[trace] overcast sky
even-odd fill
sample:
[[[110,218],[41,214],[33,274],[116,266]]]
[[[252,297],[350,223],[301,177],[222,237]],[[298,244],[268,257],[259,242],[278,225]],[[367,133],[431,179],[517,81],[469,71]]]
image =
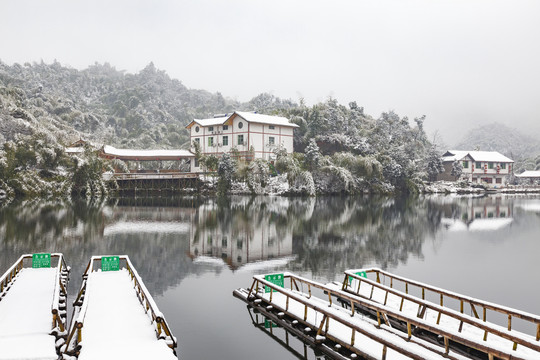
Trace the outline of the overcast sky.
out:
[[[302,97],[310,104],[333,97],[345,104],[354,100],[370,114],[377,117],[384,111],[393,110],[409,119],[427,114],[426,127],[431,134],[438,129],[450,146],[472,127],[497,121],[531,134],[540,134],[540,1],[536,0],[295,0],[91,0],[0,0],[0,59],[7,64],[56,60],[65,65],[83,69],[95,62],[108,62],[119,70],[138,72],[150,62],[190,88],[204,89],[244,101],[264,92],[295,100]]]

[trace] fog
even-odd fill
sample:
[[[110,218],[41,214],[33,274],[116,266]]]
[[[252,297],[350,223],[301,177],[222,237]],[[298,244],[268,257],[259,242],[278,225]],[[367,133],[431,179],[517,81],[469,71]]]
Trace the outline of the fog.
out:
[[[64,65],[82,69],[96,62],[107,62],[119,69],[137,73],[150,62],[191,88],[200,88],[244,101],[264,92],[295,100],[303,98],[309,105],[333,97],[345,104],[354,100],[375,118],[383,111],[394,110],[402,116],[427,116],[426,128],[432,134],[437,130],[448,144],[454,144],[468,130],[476,126],[494,122],[504,123],[530,135],[539,134],[540,34],[540,2],[533,0],[376,0],[297,1],[215,0],[116,0],[112,1],[40,0],[0,1],[1,23],[0,59],[8,64],[57,60]]]

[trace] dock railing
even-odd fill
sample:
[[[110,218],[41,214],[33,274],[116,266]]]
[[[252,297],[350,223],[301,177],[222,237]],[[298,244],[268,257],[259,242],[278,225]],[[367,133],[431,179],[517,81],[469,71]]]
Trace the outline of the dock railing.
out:
[[[57,339],[61,338],[65,340],[67,334],[66,329],[66,312],[67,290],[66,288],[70,269],[67,265],[64,257],[62,253],[51,253],[51,262],[54,258],[57,260],[54,286],[53,299],[51,306],[52,322],[51,332]],[[0,299],[6,295],[17,275],[26,267],[32,267],[32,260],[33,254],[23,254],[0,278]],[[57,348],[63,343],[57,341]]]
[[[362,282],[368,283],[373,286],[383,290],[387,292],[387,286],[382,283],[389,279],[390,283],[389,288],[393,289],[396,281],[402,283],[405,288],[405,294],[408,294],[415,286],[421,293],[421,299],[425,300],[429,292],[435,294],[439,298],[440,308],[447,307],[445,304],[445,298],[453,299],[459,301],[459,313],[464,313],[464,305],[468,304],[471,312],[475,318],[487,323],[487,310],[501,314],[507,318],[507,323],[500,326],[505,326],[510,332],[512,329],[512,318],[520,319],[533,325],[536,329],[535,339],[539,343],[535,346],[540,346],[540,316],[474,298],[446,290],[416,281],[395,275],[377,268],[370,268],[364,269],[349,270],[345,271],[345,277],[343,283],[342,289],[350,292],[351,290],[349,279],[353,279],[357,280],[359,289]],[[359,272],[363,272],[367,275],[373,274],[376,277],[374,281],[358,275]],[[482,310],[482,317],[480,318],[477,308]],[[358,288],[355,292],[359,292]],[[442,309],[440,313],[444,313]]]
[[[146,313],[152,321],[156,334],[156,339],[164,339],[169,347],[175,352],[177,345],[176,339],[173,335],[165,318],[159,309],[127,255],[121,255],[119,258],[121,262],[121,268],[126,268],[130,275],[138,298]],[[83,339],[83,334],[84,320],[87,312],[88,302],[88,297],[92,295],[86,293],[88,277],[91,272],[96,271],[93,266],[97,262],[101,262],[102,258],[108,256],[92,256],[83,275],[83,282],[80,290],[74,303],[75,308],[70,331],[67,342],[66,354],[78,356],[81,346],[79,345]]]
[[[305,306],[304,318],[299,320],[305,321],[307,317],[307,311],[309,307],[324,316],[319,326],[317,335],[328,333],[328,320],[331,319],[342,323],[351,328],[351,341],[347,346],[352,351],[354,344],[355,332],[358,332],[384,345],[383,353],[386,353],[386,348],[391,348],[413,358],[422,358],[415,354],[405,353],[405,349],[400,348],[381,337],[366,332],[354,323],[337,318],[330,312],[323,308],[309,303],[309,299],[312,295],[312,289],[319,289],[328,296],[328,306],[332,306],[332,296],[347,301],[351,304],[351,318],[355,313],[355,304],[369,309],[376,313],[379,328],[384,323],[389,326],[389,317],[399,320],[407,325],[407,340],[415,342],[413,327],[440,335],[444,341],[444,348],[443,355],[448,356],[450,348],[450,341],[455,342],[487,354],[489,359],[497,358],[504,359],[520,359],[519,354],[515,353],[517,343],[540,352],[540,344],[511,332],[501,332],[488,324],[478,320],[470,319],[479,327],[490,333],[496,334],[506,339],[514,342],[514,349],[505,349],[495,348],[484,342],[474,340],[458,331],[443,329],[415,316],[410,316],[378,303],[350,293],[341,289],[337,289],[290,273],[285,273],[284,278],[290,280],[290,291],[264,279],[264,275],[256,275],[248,296],[260,296],[261,284],[270,288],[270,304],[272,300],[273,292],[278,292],[286,296],[286,305],[284,311],[288,311],[290,298]],[[307,288],[307,297],[294,292],[293,290],[300,291],[299,284]],[[346,274],[350,276],[357,274]]]

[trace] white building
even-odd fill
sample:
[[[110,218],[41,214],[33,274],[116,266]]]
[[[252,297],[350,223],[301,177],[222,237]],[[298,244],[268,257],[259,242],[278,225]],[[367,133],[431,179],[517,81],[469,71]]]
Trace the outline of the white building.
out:
[[[463,169],[461,177],[473,183],[483,184],[487,184],[494,187],[506,186],[508,176],[512,174],[512,168],[514,161],[503,155],[498,152],[492,151],[476,151],[448,150],[442,157],[445,171],[438,176],[437,180],[457,181],[456,177],[451,175],[451,173],[454,161],[460,161]]]
[[[236,112],[208,119],[195,119],[186,127],[190,132],[191,144],[198,141],[203,155],[213,154],[219,156],[230,151],[231,149],[236,148],[241,156],[247,157],[252,146],[255,158],[269,160],[273,159],[275,149],[281,146],[289,153],[293,153],[293,131],[298,125],[291,123],[284,117],[266,115],[250,112]],[[192,171],[200,171],[196,166]]]

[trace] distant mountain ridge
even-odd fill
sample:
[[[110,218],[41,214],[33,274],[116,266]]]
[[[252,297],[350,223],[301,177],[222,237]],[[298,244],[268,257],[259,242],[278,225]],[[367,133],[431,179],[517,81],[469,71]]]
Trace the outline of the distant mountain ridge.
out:
[[[480,126],[469,131],[459,143],[453,148],[461,150],[497,151],[506,156],[516,161],[521,161],[524,159],[534,157],[540,154],[540,141],[517,130],[499,123],[494,123],[486,125]]]

